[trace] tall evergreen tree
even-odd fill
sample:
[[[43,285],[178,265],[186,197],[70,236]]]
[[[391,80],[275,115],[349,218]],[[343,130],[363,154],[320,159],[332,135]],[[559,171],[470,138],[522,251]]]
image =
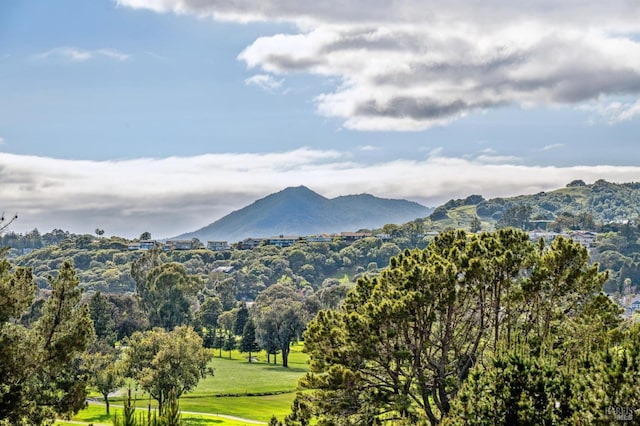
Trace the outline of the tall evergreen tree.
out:
[[[100,292],[96,292],[91,298],[89,302],[89,309],[91,318],[93,322],[96,338],[111,344],[115,343],[116,338],[115,323],[112,317],[112,309],[113,305]]]
[[[248,353],[248,361],[251,362],[253,361],[252,353],[259,350],[259,346],[257,342],[256,335],[256,329],[255,324],[251,318],[249,318],[246,323],[242,334],[242,338],[240,343],[239,350],[244,353]]]
[[[83,407],[85,402],[87,379],[80,369],[80,357],[94,337],[92,323],[87,305],[80,305],[81,291],[77,274],[69,262],[64,262],[55,278],[49,277],[48,283],[51,289],[51,295],[44,303],[41,317],[28,329],[17,323],[17,316],[33,302],[35,286],[30,270],[19,268],[13,271],[9,262],[3,259],[0,263],[0,360],[0,423],[15,425],[27,424],[38,425],[50,422],[58,415],[71,415]]]
[[[223,349],[227,351],[228,351],[228,358],[231,359],[231,351],[232,351],[237,348],[237,344],[236,337],[233,333],[228,332],[225,340]]]
[[[236,317],[234,325],[234,331],[233,329],[235,335],[240,336],[243,334],[244,328],[249,318],[249,312],[247,308],[245,303],[243,303],[236,313]]]

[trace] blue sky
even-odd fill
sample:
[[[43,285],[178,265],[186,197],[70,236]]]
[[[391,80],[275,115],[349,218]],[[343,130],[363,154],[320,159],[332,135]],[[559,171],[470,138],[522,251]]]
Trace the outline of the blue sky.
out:
[[[573,179],[624,181],[640,180],[638,137],[640,130],[640,5],[626,1],[567,0],[560,5],[550,0],[539,0],[516,6],[505,0],[398,1],[328,0],[309,4],[287,0],[56,0],[3,0],[0,4],[0,192],[5,210],[19,214],[14,231],[62,229],[88,233],[101,226],[108,235],[136,236],[145,230],[160,238],[197,229],[254,200],[288,186],[305,185],[328,197],[365,191],[381,197],[406,198],[431,206],[477,192],[488,198],[558,188]]]

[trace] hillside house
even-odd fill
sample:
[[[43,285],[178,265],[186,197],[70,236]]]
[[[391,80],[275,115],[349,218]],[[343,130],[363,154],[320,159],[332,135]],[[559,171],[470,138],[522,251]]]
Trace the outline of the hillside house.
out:
[[[629,317],[636,312],[640,312],[640,295],[630,295],[623,297],[620,303],[624,309],[624,316]]]
[[[165,250],[191,250],[192,248],[192,241],[190,240],[174,240],[170,241],[167,241],[164,247]]]
[[[324,234],[323,235],[319,235],[307,236],[304,240],[309,243],[328,243],[332,242],[334,237],[330,235]]]
[[[597,235],[595,232],[587,231],[574,231],[569,233],[569,238],[585,247],[590,248],[595,246]]]
[[[374,237],[383,241],[390,241],[392,238],[390,234],[384,233],[377,233],[379,234],[375,234]]]
[[[341,232],[340,237],[341,237],[343,241],[350,243],[364,238],[371,237],[373,233],[367,232],[359,232],[361,233],[353,232]]]
[[[536,242],[541,239],[544,239],[545,243],[549,243],[562,234],[541,230],[537,229],[539,230],[529,231],[528,234],[531,241]]]
[[[155,240],[142,240],[140,241],[133,241],[128,244],[128,248],[130,251],[141,250],[149,250],[157,247],[158,245],[157,241]]]
[[[227,241],[208,241],[207,244],[207,249],[211,250],[212,251],[223,251],[230,250],[231,248]]]
[[[234,268],[234,266],[219,266],[215,268],[214,268],[213,272],[228,273],[232,272]]]
[[[141,251],[142,250],[149,250],[157,247],[158,244],[156,240],[143,240],[139,242]]]
[[[247,238],[243,240],[238,244],[238,248],[244,250],[249,249],[253,249],[257,247],[262,244],[265,239],[263,238]]]
[[[299,236],[287,236],[281,235],[279,236],[270,237],[267,241],[267,244],[270,245],[276,246],[281,248],[288,247],[303,239]]]

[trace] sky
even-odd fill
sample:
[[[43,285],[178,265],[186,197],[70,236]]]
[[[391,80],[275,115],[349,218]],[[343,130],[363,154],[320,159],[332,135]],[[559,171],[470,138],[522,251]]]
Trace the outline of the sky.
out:
[[[621,182],[640,181],[640,2],[624,0],[535,0],[523,3],[506,0],[325,0],[318,2],[283,0],[1,0],[0,13],[0,210],[20,216],[10,227],[15,232],[63,230],[92,234],[97,227],[109,234],[132,238],[149,231],[156,238],[166,238],[198,229],[255,200],[290,186],[304,185],[327,197],[363,193],[389,198],[405,198],[432,207],[451,199],[479,193],[487,198],[540,192],[561,188],[574,179]]]

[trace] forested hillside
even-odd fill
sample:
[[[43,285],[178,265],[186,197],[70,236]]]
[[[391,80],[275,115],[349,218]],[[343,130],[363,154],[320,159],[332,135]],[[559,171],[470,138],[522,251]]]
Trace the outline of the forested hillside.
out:
[[[231,250],[215,252],[203,249],[162,251],[158,249],[159,256],[163,262],[177,262],[184,266],[187,272],[197,276],[204,281],[223,276],[233,282],[233,296],[239,300],[254,300],[261,291],[276,282],[291,282],[299,289],[318,290],[328,278],[352,281],[365,271],[374,272],[386,265],[391,257],[398,254],[403,249],[427,245],[427,240],[421,235],[405,236],[398,227],[394,238],[384,239],[373,237],[363,238],[352,243],[337,240],[330,243],[299,243],[287,248],[264,245],[251,250]],[[53,274],[65,260],[71,260],[78,271],[82,285],[88,291],[99,291],[109,293],[122,293],[135,291],[135,282],[131,275],[132,262],[144,255],[144,250],[130,251],[126,241],[118,237],[100,238],[85,236],[71,236],[60,244],[43,247],[18,258],[18,265],[32,268],[39,288],[47,288],[47,275]]]
[[[612,222],[623,222],[636,220],[640,215],[640,183],[613,183],[601,180],[588,185],[578,180],[570,183],[564,188],[548,192],[505,198],[484,199],[481,195],[472,195],[464,199],[451,200],[435,209],[425,224],[427,228],[440,230],[448,226],[470,227],[475,217],[480,220],[483,228],[489,229],[508,226],[532,229],[542,226],[550,230],[575,229],[594,229],[596,225],[602,226]]]
[[[530,231],[538,229],[556,233],[577,230],[597,232],[597,238],[590,252],[591,262],[599,262],[601,270],[609,270],[609,275],[604,287],[608,293],[636,293],[640,287],[640,183],[613,183],[601,180],[588,185],[578,180],[570,183],[564,188],[553,191],[507,198],[484,199],[481,195],[473,195],[464,199],[452,200],[437,208],[424,222],[424,229],[441,231],[449,227],[467,229],[475,231],[512,227]]]

